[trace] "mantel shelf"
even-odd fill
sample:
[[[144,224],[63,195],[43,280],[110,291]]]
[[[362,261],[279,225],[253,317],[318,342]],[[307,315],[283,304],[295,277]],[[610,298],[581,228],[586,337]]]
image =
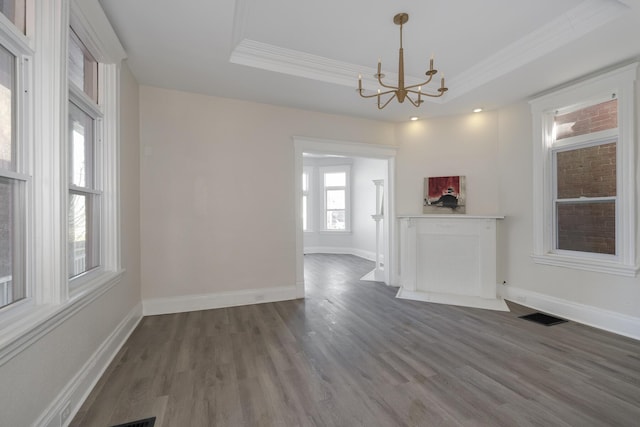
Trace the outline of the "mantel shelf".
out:
[[[502,215],[470,215],[440,214],[404,214],[402,215],[397,215],[397,219],[408,218],[414,218],[427,219],[431,218],[454,219],[502,219],[506,218]]]

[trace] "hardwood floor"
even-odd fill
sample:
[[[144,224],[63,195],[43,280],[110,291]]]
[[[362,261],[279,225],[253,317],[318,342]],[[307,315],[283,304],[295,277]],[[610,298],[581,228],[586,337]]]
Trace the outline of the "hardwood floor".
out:
[[[510,303],[511,313],[440,305],[395,299],[396,288],[359,280],[374,264],[351,255],[305,255],[306,300],[300,300],[178,314],[144,317],[70,425],[77,426],[108,426],[156,415],[158,427],[191,426],[639,426],[640,414],[640,342],[570,322],[547,328],[516,317],[533,311]]]

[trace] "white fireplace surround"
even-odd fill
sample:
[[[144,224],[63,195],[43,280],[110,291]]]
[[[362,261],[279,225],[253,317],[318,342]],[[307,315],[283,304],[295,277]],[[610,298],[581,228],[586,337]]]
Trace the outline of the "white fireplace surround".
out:
[[[496,282],[496,221],[504,216],[434,215],[403,215],[398,217],[400,221],[400,289],[396,297],[422,301],[504,311],[510,311],[503,299],[497,295]]]

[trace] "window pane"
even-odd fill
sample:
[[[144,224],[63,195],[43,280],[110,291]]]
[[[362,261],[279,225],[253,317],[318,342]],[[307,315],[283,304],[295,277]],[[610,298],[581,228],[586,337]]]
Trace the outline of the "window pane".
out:
[[[69,198],[69,223],[68,227],[69,259],[69,276],[73,277],[98,266],[98,241],[97,222],[94,218],[97,207],[94,202],[95,196],[88,194],[70,193]]]
[[[98,99],[97,92],[97,76],[98,64],[85,46],[72,29],[70,29],[69,46],[69,53],[68,68],[69,80],[86,94],[96,103]]]
[[[326,211],[327,217],[326,228],[329,230],[346,230],[345,211],[343,210],[341,211]]]
[[[0,12],[8,18],[18,29],[22,34],[25,34],[26,21],[25,8],[26,0],[0,0]]]
[[[0,307],[13,303],[25,297],[24,266],[24,226],[22,220],[25,208],[24,204],[23,183],[6,178],[0,178]]]
[[[616,195],[616,142],[556,153],[557,177],[557,195],[558,199],[568,198],[591,197],[604,197]]]
[[[324,173],[324,183],[325,187],[338,187],[342,186],[342,187],[346,186],[346,172],[338,172],[336,173]]]
[[[14,130],[15,116],[14,112],[15,108],[15,56],[0,45],[0,169],[15,170],[15,155],[14,138],[15,134]]]
[[[345,209],[345,190],[326,190],[326,205],[327,209]]]
[[[303,192],[307,192],[308,190],[308,175],[307,173],[303,173],[302,176],[302,190]]]
[[[605,254],[615,254],[615,201],[605,202],[565,203],[557,203],[557,224],[558,236],[557,249]]]
[[[69,129],[70,135],[69,158],[69,165],[70,183],[76,186],[89,188],[93,188],[93,136],[94,122],[93,118],[88,115],[72,103],[70,103],[70,122]]]
[[[608,101],[565,114],[555,116],[554,121],[556,132],[556,140],[562,139],[575,136],[592,133],[604,130],[617,128],[617,99]]]

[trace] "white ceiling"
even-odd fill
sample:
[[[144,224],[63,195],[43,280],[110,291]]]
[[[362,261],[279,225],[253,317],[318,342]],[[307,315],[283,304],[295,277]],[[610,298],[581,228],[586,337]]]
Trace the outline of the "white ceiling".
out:
[[[395,0],[327,0],[320,2],[293,0],[99,0],[128,54],[128,65],[141,84],[304,109],[389,121],[406,121],[412,114],[424,118],[470,112],[475,107],[495,109],[619,63],[629,62],[640,57],[640,0],[457,0]],[[363,85],[371,94],[377,87],[373,78],[378,58],[382,59],[382,70],[391,85],[397,77],[399,38],[399,27],[391,21],[398,12],[407,12],[410,18],[403,30],[406,81],[418,83],[428,66],[430,56],[435,55],[435,68],[445,74],[449,90],[443,98],[429,99],[419,108],[394,102],[379,112],[374,99],[361,99],[356,92],[358,74],[363,74]]]

